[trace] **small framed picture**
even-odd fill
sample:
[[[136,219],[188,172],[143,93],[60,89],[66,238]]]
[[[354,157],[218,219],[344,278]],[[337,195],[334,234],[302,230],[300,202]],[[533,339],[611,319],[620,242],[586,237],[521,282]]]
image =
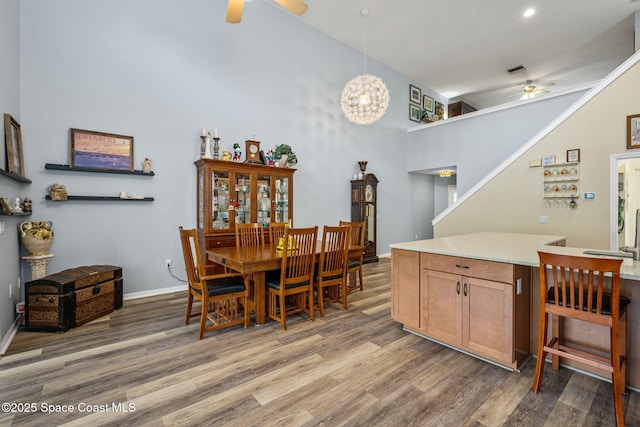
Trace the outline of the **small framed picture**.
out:
[[[133,171],[133,149],[134,137],[128,136],[70,128],[71,138],[71,166],[96,169],[129,171]]]
[[[410,84],[409,93],[410,91],[410,102],[419,106],[421,105],[422,97],[422,93],[421,89],[415,86]]]
[[[409,104],[409,119],[412,121],[420,123],[421,119],[421,110],[419,106],[413,104]]]
[[[434,114],[438,120],[440,116],[444,116],[444,104],[441,103],[437,101],[435,101],[435,105],[434,107],[435,109]]]
[[[541,161],[542,159],[542,165],[544,166],[551,165],[555,164],[555,155],[544,155],[546,156],[542,156]]]
[[[20,124],[9,114],[4,114],[5,138],[5,142],[7,157],[7,171],[21,176],[25,176],[23,155],[22,147],[21,130]]]
[[[640,148],[640,114],[633,115],[627,116],[627,149]]]
[[[580,149],[569,149],[571,150],[567,150],[567,162],[580,162]]]
[[[433,98],[428,96],[429,95],[423,95],[423,109],[424,109],[429,112],[433,112],[434,106],[434,100]]]

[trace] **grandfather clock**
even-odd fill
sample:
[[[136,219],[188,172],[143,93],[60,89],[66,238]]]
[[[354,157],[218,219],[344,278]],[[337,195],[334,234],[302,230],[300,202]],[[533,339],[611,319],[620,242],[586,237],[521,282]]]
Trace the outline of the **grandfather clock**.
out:
[[[366,162],[359,162],[362,173],[355,179],[351,181],[351,222],[365,221],[365,250],[363,259],[363,263],[378,262],[376,246],[377,236],[377,185],[379,181],[374,174],[365,174]]]

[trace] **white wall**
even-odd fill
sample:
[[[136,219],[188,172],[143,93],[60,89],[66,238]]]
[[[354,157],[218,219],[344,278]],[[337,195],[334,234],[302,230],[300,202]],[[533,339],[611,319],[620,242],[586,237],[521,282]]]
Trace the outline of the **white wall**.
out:
[[[20,0],[1,0],[0,5],[0,55],[2,59],[0,69],[0,118],[5,114],[9,114],[19,122],[21,121],[20,108],[20,51],[19,47],[20,23]],[[19,222],[25,217],[0,216],[0,222],[5,223],[5,233],[0,236],[0,352],[3,346],[2,340],[14,321],[15,315],[15,305],[20,299],[17,288],[20,272],[19,245],[17,229]],[[0,197],[12,198],[16,196],[21,196],[26,184],[22,184],[0,175]],[[6,162],[6,156],[4,146],[4,121],[2,121],[0,136],[0,168],[5,168]],[[8,298],[10,285],[14,286],[14,294],[12,298]]]

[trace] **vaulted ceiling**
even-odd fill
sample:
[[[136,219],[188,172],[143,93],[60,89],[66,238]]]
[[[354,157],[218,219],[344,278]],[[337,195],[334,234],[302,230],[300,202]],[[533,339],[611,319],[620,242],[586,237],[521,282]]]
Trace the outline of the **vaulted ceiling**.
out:
[[[519,100],[526,81],[531,80],[536,84],[553,84],[548,90],[555,92],[588,86],[603,78],[631,55],[634,49],[634,12],[640,8],[639,0],[411,0],[305,0],[309,7],[303,17],[294,17],[359,51],[364,49],[364,21],[359,12],[365,6],[369,12],[366,22],[366,52],[368,56],[404,74],[420,86],[429,88],[453,100],[462,99],[479,109]],[[507,70],[522,65],[526,70],[510,75]],[[535,14],[527,18],[522,15],[528,7],[535,9]]]

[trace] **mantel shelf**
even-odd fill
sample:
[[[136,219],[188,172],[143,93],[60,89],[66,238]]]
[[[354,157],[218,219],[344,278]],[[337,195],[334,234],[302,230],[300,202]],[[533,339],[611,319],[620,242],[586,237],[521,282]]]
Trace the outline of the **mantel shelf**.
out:
[[[13,172],[9,172],[3,169],[0,169],[0,175],[2,175],[12,179],[19,182],[26,183],[30,183],[33,182],[29,179],[23,176]]]
[[[124,170],[99,169],[95,168],[73,167],[69,165],[59,164],[45,163],[45,169],[52,170],[70,171],[77,172],[109,173],[114,174],[125,174],[132,175],[151,176],[155,175],[153,171],[146,173],[141,170],[136,170],[132,171]]]
[[[72,201],[120,201],[143,202],[150,202],[156,200],[152,197],[145,197],[141,199],[128,198],[124,198],[113,196],[88,196],[72,195],[68,195],[66,200],[53,200],[53,201],[59,202]],[[45,198],[47,201],[52,199],[50,195],[46,195]]]

